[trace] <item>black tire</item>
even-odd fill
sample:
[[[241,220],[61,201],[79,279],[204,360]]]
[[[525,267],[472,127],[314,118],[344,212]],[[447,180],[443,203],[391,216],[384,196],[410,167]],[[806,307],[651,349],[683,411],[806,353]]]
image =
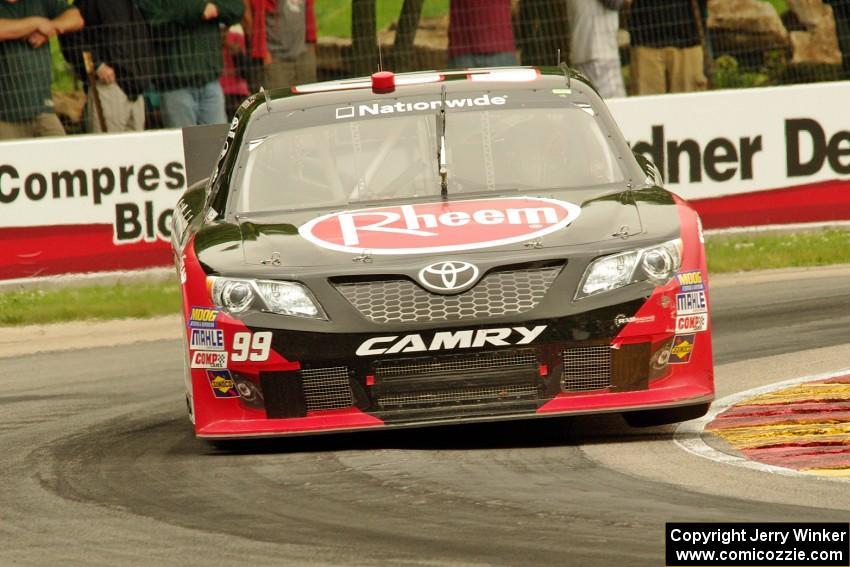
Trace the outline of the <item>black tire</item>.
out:
[[[703,416],[709,411],[710,403],[703,403],[694,405],[652,410],[646,410],[622,413],[623,417],[628,424],[633,427],[650,427],[681,422],[699,418]]]

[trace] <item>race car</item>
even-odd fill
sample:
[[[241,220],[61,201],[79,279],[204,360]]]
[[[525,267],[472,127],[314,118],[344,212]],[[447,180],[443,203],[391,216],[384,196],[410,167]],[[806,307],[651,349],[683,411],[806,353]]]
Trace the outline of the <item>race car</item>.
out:
[[[286,91],[259,92],[240,105],[207,178],[183,193],[175,210],[172,240],[183,296],[186,401],[196,435],[210,440],[308,434],[621,411],[631,425],[655,425],[705,415],[714,394],[708,287],[702,232],[698,214],[682,199],[664,189],[658,169],[641,156],[633,154],[602,100],[584,77],[563,65],[550,68],[498,68],[394,74],[384,71],[367,78],[302,85]]]

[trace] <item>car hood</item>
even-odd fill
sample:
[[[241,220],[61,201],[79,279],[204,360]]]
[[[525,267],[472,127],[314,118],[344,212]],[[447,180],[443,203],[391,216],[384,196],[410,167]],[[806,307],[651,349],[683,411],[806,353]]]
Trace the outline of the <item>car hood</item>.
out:
[[[623,233],[634,235],[642,232],[641,219],[636,205],[629,192],[609,188],[596,191],[585,190],[522,196],[507,195],[480,198],[460,197],[423,203],[401,203],[336,211],[330,210],[314,210],[259,215],[238,220],[244,262],[249,265],[266,265],[276,259],[289,266],[318,266],[337,265],[359,256],[368,256],[375,265],[397,260],[398,256],[450,255],[472,251],[478,253],[520,251],[532,246],[558,247],[588,244],[620,238]]]

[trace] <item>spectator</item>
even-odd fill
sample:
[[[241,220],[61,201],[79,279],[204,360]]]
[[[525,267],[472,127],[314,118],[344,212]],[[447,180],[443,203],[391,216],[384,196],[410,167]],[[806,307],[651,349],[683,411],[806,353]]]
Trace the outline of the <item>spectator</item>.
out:
[[[317,58],[316,54],[317,36],[317,27],[314,6],[314,0],[306,0],[306,47],[305,51],[296,61],[298,84],[312,83],[317,81]]]
[[[244,99],[250,95],[247,78],[247,59],[244,34],[241,25],[237,24],[228,29],[225,35],[223,49],[223,71],[219,81],[221,85],[225,98],[227,116],[232,117]]]
[[[312,10],[312,3],[305,0],[251,0],[251,55],[254,60],[262,63],[262,86],[267,89],[287,89],[294,85],[315,81],[315,62],[311,73],[310,69],[307,39],[310,28],[310,17]]]
[[[219,0],[204,3],[198,0],[139,0],[142,13],[151,25],[159,68],[154,82],[160,93],[165,126],[174,128],[195,125],[223,123],[227,121],[224,97],[219,81],[223,66],[220,24],[229,26],[239,21],[243,14],[243,0]]]
[[[449,46],[449,66],[456,68],[508,66],[517,64],[516,50],[512,26],[511,7],[511,0],[450,0]]]
[[[842,63],[843,73],[845,78],[850,78],[850,0],[825,0],[832,7],[840,50],[842,54]]]
[[[88,114],[89,132],[120,132],[145,130],[145,105],[143,92],[149,88],[154,66],[153,53],[146,24],[135,0],[76,0],[75,5],[80,11],[87,25],[81,32],[69,35],[63,39],[63,51],[79,77],[86,83],[87,74],[83,58],[84,51],[91,54],[96,78],[95,93],[89,85],[88,100]],[[99,100],[105,124],[101,124],[99,114],[93,102]]]
[[[704,71],[704,55],[701,35],[704,28],[707,0],[632,0],[630,15],[631,51],[631,94],[638,95],[699,91],[707,89],[707,81]],[[696,17],[694,7],[698,4],[700,15]]]
[[[625,0],[567,0],[567,10],[570,33],[570,57],[572,65],[589,78],[603,98],[620,97],[626,96],[621,70],[617,37],[619,26],[619,11]]]
[[[78,9],[69,6],[64,0],[0,0],[0,140],[31,137],[65,135],[64,128],[53,110],[51,88],[52,76],[51,57],[48,43],[51,36],[81,29],[84,23]]]

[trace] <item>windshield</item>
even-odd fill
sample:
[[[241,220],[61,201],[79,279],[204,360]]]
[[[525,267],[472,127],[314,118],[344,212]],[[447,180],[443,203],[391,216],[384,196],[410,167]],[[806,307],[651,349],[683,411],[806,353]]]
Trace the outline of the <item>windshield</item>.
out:
[[[412,114],[365,120],[354,120],[285,131],[248,143],[249,152],[237,207],[242,212],[339,206],[357,202],[440,195],[440,177],[437,163],[436,114]],[[531,191],[559,188],[577,188],[617,182],[624,179],[615,157],[594,117],[581,109],[560,106],[556,108],[529,108],[449,112],[446,119],[446,151],[449,195],[480,192]]]

